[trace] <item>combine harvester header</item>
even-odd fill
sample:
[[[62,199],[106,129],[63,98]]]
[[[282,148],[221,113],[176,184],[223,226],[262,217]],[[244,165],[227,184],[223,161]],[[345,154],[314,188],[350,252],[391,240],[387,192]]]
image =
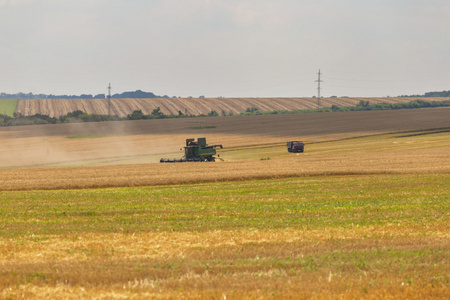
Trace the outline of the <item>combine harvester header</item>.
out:
[[[186,139],[186,146],[184,147],[185,153],[184,157],[180,159],[171,159],[161,158],[160,161],[162,163],[185,162],[198,162],[211,161],[215,161],[216,148],[220,148],[223,149],[223,146],[221,144],[207,145],[206,142],[206,138],[198,138],[196,142],[195,139]]]

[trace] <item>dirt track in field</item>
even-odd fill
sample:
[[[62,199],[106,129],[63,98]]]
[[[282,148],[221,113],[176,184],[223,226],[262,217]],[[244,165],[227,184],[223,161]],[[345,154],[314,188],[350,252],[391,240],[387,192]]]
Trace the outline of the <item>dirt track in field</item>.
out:
[[[227,114],[231,113],[235,114],[244,112],[250,108],[256,108],[260,111],[276,111],[285,110],[289,111],[303,109],[314,109],[318,107],[317,99],[311,98],[200,98],[153,98],[149,99],[111,99],[111,113],[124,118],[135,110],[141,110],[145,114],[151,114],[153,110],[159,107],[164,114],[169,115],[178,115],[180,112],[187,115],[206,115],[213,110],[220,114],[223,113]],[[19,100],[16,111],[25,116],[37,114],[47,115],[53,117],[57,117],[78,110],[91,114],[98,114],[103,115],[108,114],[109,104],[108,99],[34,99],[32,100]],[[357,104],[362,100],[367,101],[371,104],[382,103],[406,103],[419,98],[397,97],[378,98],[323,98],[320,102],[321,107],[331,107],[332,105],[343,106],[352,106]],[[419,99],[430,101],[437,101],[448,100],[445,98],[421,98]]]

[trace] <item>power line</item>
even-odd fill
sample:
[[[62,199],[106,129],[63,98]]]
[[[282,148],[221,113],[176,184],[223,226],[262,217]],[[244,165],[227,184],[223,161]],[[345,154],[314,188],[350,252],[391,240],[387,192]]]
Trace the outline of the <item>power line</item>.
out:
[[[111,113],[111,85],[110,82],[108,88],[107,86],[108,92],[108,97],[107,95],[108,101],[108,114],[110,117]]]
[[[318,80],[314,81],[317,82],[318,82],[318,100],[317,105],[319,109],[321,105],[320,100],[321,96],[320,95],[320,89],[321,91],[320,83],[323,82],[320,78],[321,74],[320,70],[319,68],[318,76]]]

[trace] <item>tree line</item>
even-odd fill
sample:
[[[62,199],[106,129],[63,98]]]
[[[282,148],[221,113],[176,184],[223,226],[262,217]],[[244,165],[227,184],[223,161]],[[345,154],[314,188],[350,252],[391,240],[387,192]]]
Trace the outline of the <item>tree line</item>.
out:
[[[362,100],[357,104],[353,106],[341,106],[333,105],[330,107],[326,107],[314,109],[304,109],[288,111],[287,110],[269,111],[260,112],[257,108],[250,108],[246,110],[247,111],[239,114],[240,115],[253,115],[276,114],[292,114],[305,113],[328,112],[336,112],[359,111],[391,110],[404,109],[428,108],[435,107],[450,107],[450,100],[440,101],[427,101],[418,99],[405,103],[380,103],[370,104],[370,102]]]
[[[446,91],[443,91],[439,92],[435,91],[431,92],[428,92],[423,95],[402,95],[399,97],[450,97],[450,90]]]
[[[159,107],[155,108],[150,114],[146,115],[140,110],[135,110],[126,117],[122,117],[111,115],[88,114],[79,110],[69,113],[58,118],[45,115],[37,114],[30,116],[24,116],[15,112],[13,117],[4,114],[0,114],[0,126],[13,126],[28,125],[51,124],[74,123],[111,121],[134,120],[173,118],[184,118],[215,116],[253,115],[284,114],[314,113],[323,112],[367,111],[378,110],[415,109],[420,108],[443,107],[450,107],[450,100],[440,101],[427,101],[418,99],[407,103],[381,103],[371,104],[367,101],[362,100],[357,104],[353,106],[340,106],[334,105],[328,107],[313,109],[307,109],[288,111],[283,110],[275,111],[265,111],[261,112],[258,108],[247,108],[246,111],[238,114],[228,113],[221,111],[221,114],[212,109],[208,114],[196,115],[185,115],[180,111],[175,115],[167,115],[163,113]]]
[[[63,95],[43,94],[23,93],[22,92],[14,94],[10,94],[2,92],[0,95],[0,99],[104,99],[107,97],[106,94],[100,94],[94,95],[90,94],[72,95]],[[168,95],[162,96],[158,96],[153,93],[139,90],[133,91],[135,92],[130,91],[126,92],[113,94],[110,98],[168,98]]]

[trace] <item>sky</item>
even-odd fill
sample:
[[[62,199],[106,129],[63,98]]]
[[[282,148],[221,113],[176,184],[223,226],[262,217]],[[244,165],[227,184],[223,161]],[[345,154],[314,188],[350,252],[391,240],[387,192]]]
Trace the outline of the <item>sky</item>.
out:
[[[113,93],[140,90],[161,95],[184,97],[311,97],[317,94],[319,69],[321,73],[321,96],[380,97],[419,94],[431,91],[450,90],[450,1],[446,0],[76,0],[0,0],[0,92],[11,93],[25,92],[70,95],[107,93],[107,85],[111,83]]]

